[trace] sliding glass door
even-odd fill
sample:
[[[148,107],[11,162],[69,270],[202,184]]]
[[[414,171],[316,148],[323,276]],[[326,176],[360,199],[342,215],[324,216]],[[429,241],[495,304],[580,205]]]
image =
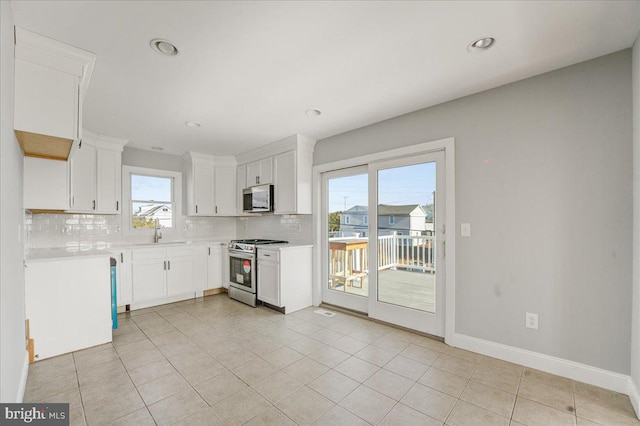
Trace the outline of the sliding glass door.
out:
[[[323,174],[324,223],[325,235],[323,243],[324,266],[322,298],[324,302],[365,313],[368,308],[368,225],[368,166],[361,166]]]
[[[442,198],[444,191],[444,152],[436,152],[415,157],[398,159],[372,164],[369,168],[370,203],[376,207],[370,234],[370,262],[378,267],[370,270],[369,316],[385,321],[438,336],[444,335],[444,268],[438,268],[442,263],[445,208]]]
[[[366,313],[373,318],[439,336],[444,336],[444,251],[445,211],[444,150],[431,153],[377,162],[362,166],[323,173],[322,185],[323,199],[324,237],[322,243],[323,285],[322,302]]]

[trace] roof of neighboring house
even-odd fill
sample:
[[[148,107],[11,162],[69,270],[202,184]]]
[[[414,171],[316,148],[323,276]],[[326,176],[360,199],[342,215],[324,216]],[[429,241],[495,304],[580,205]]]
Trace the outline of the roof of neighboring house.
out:
[[[426,217],[426,213],[421,205],[416,204],[412,205],[386,205],[382,204],[378,206],[378,214],[383,216],[394,215],[400,216],[403,215],[409,215],[419,208],[419,213],[421,213]]]
[[[139,211],[134,213],[135,216],[152,216],[159,211],[170,210],[171,210],[171,205],[169,204],[163,204],[159,205],[155,204],[151,204],[153,205],[142,206]]]
[[[356,205],[352,207],[343,212],[340,213],[344,214],[346,213],[351,214],[356,214],[360,213],[365,214],[368,212],[368,206]]]
[[[378,214],[382,216],[389,216],[393,215],[396,216],[409,215],[417,209],[419,209],[419,213],[421,213],[425,216],[427,216],[426,212],[422,206],[418,204],[404,205],[390,205],[380,204],[378,207]],[[361,206],[357,205],[343,212],[343,214],[368,214],[368,206]]]

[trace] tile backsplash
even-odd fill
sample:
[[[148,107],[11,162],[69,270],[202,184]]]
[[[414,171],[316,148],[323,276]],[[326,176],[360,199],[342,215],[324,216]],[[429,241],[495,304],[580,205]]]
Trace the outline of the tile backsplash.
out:
[[[45,248],[104,248],[119,244],[152,242],[152,234],[139,235],[123,232],[122,215],[60,214],[35,214],[25,211],[25,250]],[[295,244],[312,244],[312,222],[311,215],[266,215],[254,217],[183,217],[179,220],[175,232],[163,231],[163,241],[196,240],[228,240],[236,238],[265,238],[285,240]]]
[[[284,240],[294,244],[312,244],[312,215],[265,215],[264,216],[248,217],[241,217],[237,218],[237,234],[238,238],[260,238]]]
[[[119,244],[152,242],[152,237],[150,233],[139,235],[123,232],[122,215],[60,214],[35,214],[25,211],[25,248],[27,252],[33,249],[66,247],[67,248],[102,248]],[[236,234],[236,219],[223,217],[218,218],[192,217],[182,217],[178,222],[176,230],[172,232],[165,230],[163,234],[164,241],[173,241],[197,239],[228,240],[235,238]]]

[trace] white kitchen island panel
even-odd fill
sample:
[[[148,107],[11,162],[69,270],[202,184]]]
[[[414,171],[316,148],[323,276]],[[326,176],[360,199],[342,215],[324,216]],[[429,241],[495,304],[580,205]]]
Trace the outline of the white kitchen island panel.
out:
[[[30,327],[30,334],[34,341],[36,360],[40,360],[66,353],[106,343],[112,341],[110,265],[110,256],[105,252],[99,256],[82,256],[60,259],[27,261],[25,272],[26,314]]]

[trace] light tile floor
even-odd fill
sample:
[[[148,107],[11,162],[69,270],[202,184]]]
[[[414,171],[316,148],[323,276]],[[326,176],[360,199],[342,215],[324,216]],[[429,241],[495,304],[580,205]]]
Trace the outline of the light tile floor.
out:
[[[315,307],[285,316],[265,308],[254,309],[230,299],[223,294],[121,314],[113,343],[37,362],[30,367],[24,402],[70,402],[72,425],[282,425],[533,425],[639,425],[627,396],[455,348],[422,336],[342,313],[330,318],[314,313]]]

